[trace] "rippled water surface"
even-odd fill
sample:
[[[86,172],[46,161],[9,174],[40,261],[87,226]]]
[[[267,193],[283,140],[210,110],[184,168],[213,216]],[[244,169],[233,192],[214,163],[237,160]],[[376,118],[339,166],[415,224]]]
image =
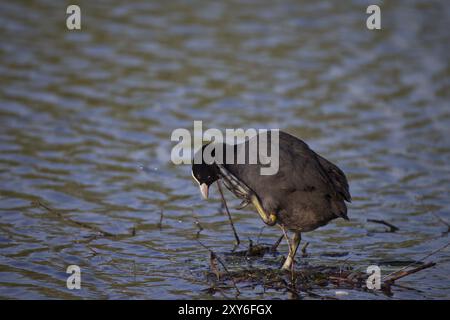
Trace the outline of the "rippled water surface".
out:
[[[170,161],[172,129],[181,128],[193,129],[193,120],[203,120],[204,128],[280,128],[307,141],[312,148],[340,166],[347,173],[354,201],[349,207],[350,221],[337,220],[302,237],[310,243],[304,263],[314,265],[347,263],[360,270],[383,261],[414,261],[445,245],[449,240],[447,228],[437,217],[450,221],[450,64],[450,5],[444,1],[386,1],[382,3],[382,31],[370,31],[365,28],[366,6],[378,1],[320,2],[310,1],[163,1],[79,1],[82,13],[82,31],[66,30],[66,1],[1,1],[0,10],[0,298],[222,298],[204,291],[209,287],[203,273],[209,269],[209,252],[195,240],[201,224],[199,240],[223,257],[233,249],[233,237],[215,187],[210,201],[202,201],[188,166],[174,166]],[[450,252],[448,248],[425,260],[438,262],[434,268],[404,278],[391,299],[450,298]],[[245,250],[249,237],[256,243],[263,224],[252,210],[231,211]],[[66,290],[66,268],[73,263],[82,269],[82,290]],[[241,298],[288,298],[287,293],[244,287]],[[268,255],[261,259],[229,264],[228,268],[273,267],[280,261]],[[279,235],[278,228],[263,228],[258,242],[273,243]],[[383,219],[401,228],[397,233],[386,233],[384,226],[368,223],[367,219]],[[344,298],[387,298],[384,294],[350,291]],[[387,263],[381,268],[384,274],[400,269]],[[232,208],[240,203],[231,194],[225,194]],[[324,289],[324,294],[335,295],[333,290]]]

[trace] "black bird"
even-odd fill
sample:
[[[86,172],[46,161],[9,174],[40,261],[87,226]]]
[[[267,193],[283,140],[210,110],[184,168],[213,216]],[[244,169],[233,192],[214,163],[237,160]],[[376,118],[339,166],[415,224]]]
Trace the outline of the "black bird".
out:
[[[194,159],[201,156],[201,163],[192,165],[192,175],[199,185],[203,197],[207,199],[209,186],[217,180],[222,179],[226,187],[239,198],[243,199],[242,208],[251,203],[266,224],[271,226],[278,224],[281,228],[289,246],[289,254],[281,269],[290,269],[293,265],[294,258],[301,239],[301,233],[311,231],[326,224],[333,219],[341,217],[348,220],[346,202],[352,202],[346,175],[338,167],[313,151],[305,142],[285,132],[279,131],[279,171],[273,175],[261,175],[260,169],[265,166],[259,161],[255,164],[220,164],[219,160],[208,164],[203,157],[203,152],[207,145],[194,155]],[[249,155],[249,144],[252,139],[260,139],[258,135],[238,145],[214,144],[215,150],[222,148],[225,160],[227,152],[234,151],[236,161],[238,155],[244,152],[247,160]],[[294,232],[292,240],[288,237],[287,230]],[[267,145],[269,151],[272,140],[268,139]]]

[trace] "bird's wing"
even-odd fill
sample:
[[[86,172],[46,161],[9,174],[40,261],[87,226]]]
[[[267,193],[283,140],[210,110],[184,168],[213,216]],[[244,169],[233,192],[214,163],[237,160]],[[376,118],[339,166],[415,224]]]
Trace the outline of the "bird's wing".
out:
[[[336,189],[342,196],[346,201],[351,202],[351,195],[349,191],[349,187],[347,179],[345,175],[342,170],[332,163],[319,155],[317,155],[320,163],[327,173],[331,179]]]

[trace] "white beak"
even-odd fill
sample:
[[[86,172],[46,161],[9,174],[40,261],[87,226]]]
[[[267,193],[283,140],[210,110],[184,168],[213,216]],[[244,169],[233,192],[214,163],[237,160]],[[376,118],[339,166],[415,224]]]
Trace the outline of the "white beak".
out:
[[[204,199],[208,199],[208,185],[207,187],[206,183],[202,183],[201,185],[200,183],[200,191]]]

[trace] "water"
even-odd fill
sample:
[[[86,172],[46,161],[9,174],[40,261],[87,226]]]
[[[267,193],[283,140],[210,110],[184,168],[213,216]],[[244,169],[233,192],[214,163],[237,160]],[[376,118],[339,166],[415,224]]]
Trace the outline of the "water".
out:
[[[221,211],[217,190],[212,190],[212,200],[202,202],[197,187],[190,177],[190,167],[170,164],[171,132],[176,128],[192,129],[194,120],[203,120],[205,128],[280,128],[306,140],[313,149],[339,165],[348,175],[354,201],[349,207],[350,222],[339,220],[302,237],[310,243],[305,261],[313,265],[347,263],[364,271],[367,266],[382,261],[410,261],[419,259],[450,241],[445,226],[434,215],[450,221],[450,156],[449,5],[443,1],[396,1],[382,4],[382,31],[368,31],[365,26],[365,8],[374,1],[329,2],[271,1],[226,2],[188,1],[81,1],[82,31],[68,31],[65,26],[65,1],[3,1],[0,5],[0,213],[0,297],[5,298],[112,298],[134,299],[159,298],[222,298],[204,292],[208,285],[203,274],[209,267],[209,253],[196,241],[197,221],[203,228],[198,239],[223,257],[233,249],[233,237],[225,215]],[[404,278],[390,299],[450,298],[450,253],[448,248],[425,260],[438,262],[436,267]],[[255,212],[231,210],[245,249],[248,237],[256,241],[262,225]],[[67,290],[65,268],[74,263],[82,269],[82,290]],[[244,298],[288,298],[287,293],[248,288],[241,290]],[[384,294],[350,291],[344,299],[385,299]],[[383,226],[367,223],[366,219],[383,219],[401,228],[397,233],[386,233]],[[263,229],[259,242],[273,243],[280,233],[275,227]],[[273,256],[250,262],[261,267],[274,266]],[[399,266],[383,265],[383,275],[396,270]],[[240,202],[227,194],[231,208]],[[248,267],[247,261],[230,267],[234,269]],[[315,292],[334,295],[333,288]]]

